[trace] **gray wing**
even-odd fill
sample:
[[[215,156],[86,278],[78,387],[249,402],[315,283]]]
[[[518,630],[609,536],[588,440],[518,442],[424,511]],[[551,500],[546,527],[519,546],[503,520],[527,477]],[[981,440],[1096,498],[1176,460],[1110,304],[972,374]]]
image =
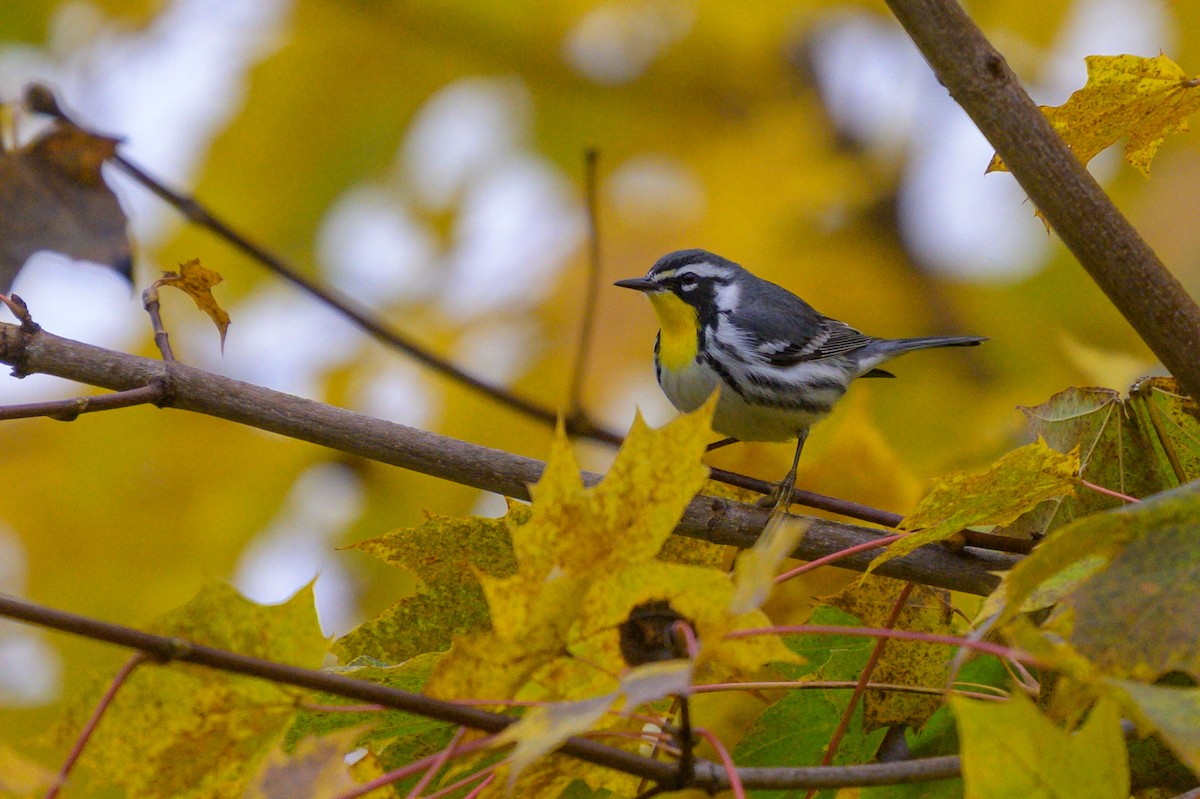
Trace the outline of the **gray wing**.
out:
[[[832,357],[859,349],[876,340],[844,323],[824,316],[794,294],[766,281],[757,278],[746,286],[739,306],[746,310],[731,314],[731,320],[751,337],[754,352],[764,361],[778,367],[787,367],[798,363]]]

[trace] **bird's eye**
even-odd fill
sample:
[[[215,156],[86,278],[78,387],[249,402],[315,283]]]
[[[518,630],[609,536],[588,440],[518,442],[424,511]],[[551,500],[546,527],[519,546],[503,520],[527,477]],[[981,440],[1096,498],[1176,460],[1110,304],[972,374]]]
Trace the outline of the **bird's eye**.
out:
[[[683,290],[690,290],[696,287],[698,280],[697,275],[690,273],[684,273],[678,277],[678,285]]]

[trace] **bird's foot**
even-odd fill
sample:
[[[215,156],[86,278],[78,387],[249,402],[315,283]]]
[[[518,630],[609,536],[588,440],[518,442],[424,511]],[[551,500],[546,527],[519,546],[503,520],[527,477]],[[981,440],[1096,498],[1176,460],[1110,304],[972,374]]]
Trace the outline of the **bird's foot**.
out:
[[[755,503],[757,507],[771,509],[772,515],[787,512],[790,507],[795,482],[796,470],[793,468],[774,489],[771,493],[764,496]]]

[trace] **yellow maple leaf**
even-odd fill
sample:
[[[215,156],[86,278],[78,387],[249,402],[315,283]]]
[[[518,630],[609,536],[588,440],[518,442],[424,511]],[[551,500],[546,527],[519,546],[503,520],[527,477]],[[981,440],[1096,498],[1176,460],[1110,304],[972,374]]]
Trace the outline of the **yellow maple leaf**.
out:
[[[1186,118],[1200,108],[1200,77],[1190,77],[1172,60],[1160,53],[1156,58],[1148,58],[1131,55],[1086,57],[1087,83],[1060,106],[1040,108],[1080,161],[1086,164],[1097,154],[1124,136],[1130,137],[1124,149],[1125,160],[1148,177],[1150,164],[1166,136],[1189,130]],[[986,171],[1008,171],[997,154]]]
[[[212,294],[212,288],[222,282],[223,278],[219,273],[202,265],[198,259],[193,259],[180,265],[180,272],[165,271],[163,276],[151,286],[153,290],[161,286],[172,286],[188,294],[194,301],[198,308],[210,316],[219,331],[222,350],[230,320],[228,313],[219,306]]]
[[[948,539],[964,528],[979,525],[1000,525],[1009,524],[1044,500],[1071,495],[1080,468],[1079,447],[1066,454],[1052,450],[1040,436],[1037,441],[1007,453],[982,476],[956,472],[940,479],[930,492],[900,524],[902,530],[915,531],[894,543],[872,561],[869,572],[890,559],[908,554],[922,545]]]
[[[700,459],[711,434],[712,401],[695,412],[682,416],[658,430],[652,430],[638,417],[606,477],[594,487],[585,487],[567,435],[560,428],[540,481],[531,487],[532,511],[527,521],[509,523],[518,573],[502,579],[481,573],[477,575],[487,601],[492,629],[475,636],[458,638],[425,689],[434,696],[508,699],[539,668],[566,652],[568,636],[595,581],[652,562],[708,474]]]

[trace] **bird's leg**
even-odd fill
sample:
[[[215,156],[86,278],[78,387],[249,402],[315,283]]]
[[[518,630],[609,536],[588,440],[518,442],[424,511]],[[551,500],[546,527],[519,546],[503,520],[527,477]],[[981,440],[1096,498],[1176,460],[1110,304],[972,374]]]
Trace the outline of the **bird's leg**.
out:
[[[793,492],[799,459],[808,434],[807,430],[798,431],[796,448],[790,470],[772,493],[766,496],[758,503],[760,507],[772,507],[773,513],[785,510],[790,506],[792,493]]]

